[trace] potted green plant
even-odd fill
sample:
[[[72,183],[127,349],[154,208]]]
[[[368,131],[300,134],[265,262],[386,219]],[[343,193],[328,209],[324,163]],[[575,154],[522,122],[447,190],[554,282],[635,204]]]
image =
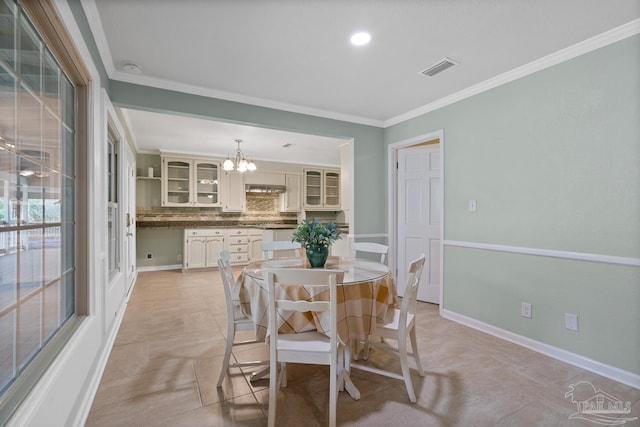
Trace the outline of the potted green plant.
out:
[[[292,242],[299,242],[305,248],[307,257],[312,267],[323,267],[328,256],[329,246],[337,240],[341,238],[341,233],[334,223],[330,222],[322,224],[319,220],[315,219],[311,221],[303,220],[296,228],[292,236]]]

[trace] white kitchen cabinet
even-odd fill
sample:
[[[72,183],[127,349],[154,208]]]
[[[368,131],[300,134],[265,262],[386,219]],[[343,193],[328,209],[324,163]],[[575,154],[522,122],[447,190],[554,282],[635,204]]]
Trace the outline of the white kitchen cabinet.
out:
[[[229,229],[225,230],[224,249],[229,251],[231,256],[231,265],[242,264],[247,264],[249,261],[249,242],[248,229]]]
[[[280,194],[280,212],[299,212],[302,208],[302,176],[297,174],[285,174],[285,184],[286,188],[285,193]]]
[[[310,210],[341,210],[340,197],[340,172],[337,170],[321,169],[304,169],[304,189],[303,208]]]
[[[262,243],[263,241],[263,231],[259,229],[248,229],[248,246],[249,262],[258,261],[263,259]]]
[[[162,177],[161,182],[162,206],[187,206],[210,207],[221,206],[219,189],[220,162],[211,160],[198,160],[186,158],[180,158],[162,157]]]
[[[194,206],[203,207],[208,207],[221,206],[221,200],[219,190],[221,186],[219,185],[221,167],[219,162],[204,160],[194,160],[193,165],[194,183],[193,181],[194,195]]]
[[[325,170],[323,184],[324,182],[323,203],[325,208],[335,209],[338,210],[341,208],[340,197],[340,172],[331,170]]]
[[[222,229],[185,229],[184,234],[184,242],[183,269],[205,268],[212,267],[217,267],[217,260],[219,252],[224,249],[224,233]]]
[[[244,174],[236,171],[225,171],[224,175],[223,190],[223,200],[222,209],[226,212],[244,212],[246,208],[246,198],[244,178]]]
[[[286,229],[272,229],[263,231],[263,242],[286,241],[291,241],[295,228],[288,228]],[[278,256],[285,257],[291,256],[291,257],[295,256],[295,250],[286,250],[278,251]]]
[[[176,158],[162,158],[162,172],[161,176],[162,196],[162,206],[191,206],[193,202],[192,189],[192,171],[193,165],[192,160]]]

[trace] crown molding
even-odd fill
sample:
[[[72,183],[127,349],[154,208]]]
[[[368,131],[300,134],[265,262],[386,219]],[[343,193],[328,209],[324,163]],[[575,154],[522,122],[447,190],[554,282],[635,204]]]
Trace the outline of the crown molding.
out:
[[[383,127],[386,128],[425,114],[513,81],[600,48],[640,33],[640,18],[628,23],[590,38],[566,48],[504,73],[487,80],[418,108],[394,117],[383,122]]]
[[[174,81],[143,75],[134,75],[120,71],[115,68],[106,37],[101,22],[95,0],[80,0],[82,5],[102,61],[110,79],[134,84],[186,93],[269,108],[341,121],[377,127],[381,128],[384,121],[369,118],[291,104],[258,98],[181,83]]]
[[[91,32],[92,33],[100,56],[106,71],[110,78],[115,69],[112,58],[104,30],[100,19],[98,10],[94,0],[81,0],[81,5],[87,18]]]
[[[410,111],[385,120],[381,120],[308,107],[206,88],[154,77],[126,73],[115,68],[100,19],[95,0],[80,0],[85,12],[101,58],[110,79],[140,85],[230,101],[346,122],[382,128],[386,128],[420,116],[513,81],[600,48],[640,33],[640,18],[585,40],[519,67]]]
[[[246,104],[296,113],[359,124],[377,127],[383,127],[383,121],[368,118],[291,104],[270,100],[242,95],[234,93],[210,89],[202,87],[144,75],[134,75],[117,70],[115,70],[108,76],[113,80],[162,89],[219,99]]]

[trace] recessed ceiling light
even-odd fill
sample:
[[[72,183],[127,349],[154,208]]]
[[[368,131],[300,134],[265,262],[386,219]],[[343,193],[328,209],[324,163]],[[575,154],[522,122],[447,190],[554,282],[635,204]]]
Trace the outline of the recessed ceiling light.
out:
[[[353,34],[350,39],[351,43],[356,46],[361,46],[365,45],[369,43],[371,39],[371,35],[369,33],[365,32],[360,32]]]
[[[142,72],[142,67],[138,64],[130,61],[126,61],[122,63],[122,69],[126,72],[134,74],[141,74]]]

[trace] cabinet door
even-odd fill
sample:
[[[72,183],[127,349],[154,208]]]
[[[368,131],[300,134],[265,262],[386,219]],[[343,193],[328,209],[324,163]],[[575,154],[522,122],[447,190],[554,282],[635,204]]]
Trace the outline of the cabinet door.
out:
[[[300,212],[302,205],[302,193],[301,182],[302,180],[300,175],[288,174],[285,177],[286,192],[281,195],[281,212]]]
[[[163,167],[162,180],[162,206],[191,206],[193,201],[192,192],[192,161],[188,160],[164,158],[162,162]]]
[[[217,238],[209,237],[206,242],[206,267],[218,267],[217,261],[218,261],[219,252],[224,249],[224,243],[222,238]]]
[[[340,209],[340,177],[339,172],[335,171],[324,171],[324,199],[323,204],[325,208],[333,208]]]
[[[322,178],[323,174],[321,170],[304,170],[304,206],[307,208],[322,207],[323,201],[322,188],[323,182]]]
[[[262,236],[249,236],[249,261],[251,262],[258,261],[263,259],[262,242]]]
[[[207,238],[203,237],[188,237],[185,242],[185,268],[202,268],[206,267],[206,244]]]
[[[201,161],[194,161],[194,181],[193,186],[195,190],[194,206],[199,206],[208,207],[215,206],[221,206],[220,194],[219,193],[220,166],[219,162]]]
[[[225,171],[224,200],[223,210],[227,212],[242,212],[245,210],[246,198],[244,183],[244,174],[236,171]]]

